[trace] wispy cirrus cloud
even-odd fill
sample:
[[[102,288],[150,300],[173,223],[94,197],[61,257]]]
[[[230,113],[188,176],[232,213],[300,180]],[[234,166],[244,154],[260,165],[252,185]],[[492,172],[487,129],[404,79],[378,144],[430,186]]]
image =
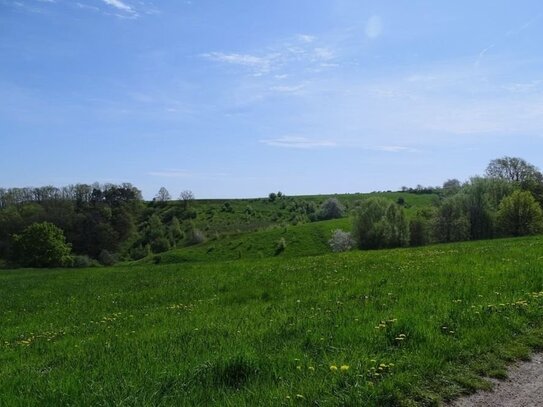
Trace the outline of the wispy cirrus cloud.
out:
[[[260,74],[268,73],[279,58],[281,54],[275,53],[260,56],[248,54],[233,53],[211,52],[202,54],[200,55],[203,57],[213,61],[245,67],[252,69],[255,73]]]
[[[251,71],[255,77],[273,73],[276,78],[283,78],[288,75],[283,71],[289,71],[296,70],[297,72],[310,71],[315,72],[315,68],[330,68],[338,66],[334,61],[338,58],[334,49],[326,44],[318,44],[317,37],[307,34],[299,34],[276,46],[268,47],[265,52],[258,52],[246,53],[215,51],[200,54],[200,57],[219,63],[242,67]]]
[[[124,2],[120,0],[102,0],[104,3],[117,9],[123,12],[131,13],[135,13],[134,9],[130,6]]]
[[[298,136],[284,136],[279,138],[259,140],[261,141],[259,142],[269,146],[276,147],[302,149],[329,148],[336,147],[336,143],[332,140],[318,139],[311,139],[306,137]]]

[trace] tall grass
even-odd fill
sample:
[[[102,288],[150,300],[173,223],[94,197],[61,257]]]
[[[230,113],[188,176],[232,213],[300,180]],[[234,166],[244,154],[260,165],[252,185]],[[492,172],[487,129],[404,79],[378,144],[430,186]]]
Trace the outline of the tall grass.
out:
[[[543,237],[476,242],[405,249],[286,259],[282,258],[214,263],[155,265],[77,270],[25,270],[0,272],[0,405],[7,405],[293,405],[428,405],[489,384],[480,375],[502,377],[507,360],[527,357],[531,349],[543,345]]]

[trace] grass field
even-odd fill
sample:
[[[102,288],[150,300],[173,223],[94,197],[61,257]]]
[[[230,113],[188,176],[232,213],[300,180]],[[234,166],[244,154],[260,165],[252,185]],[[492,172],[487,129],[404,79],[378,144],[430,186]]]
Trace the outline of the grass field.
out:
[[[0,271],[0,405],[218,405],[222,406],[289,405],[391,405],[434,405],[441,400],[488,385],[480,375],[503,377],[507,360],[526,357],[532,348],[543,346],[543,238],[537,237],[430,246],[426,248],[332,254],[314,257],[169,264],[75,270],[32,270]]]

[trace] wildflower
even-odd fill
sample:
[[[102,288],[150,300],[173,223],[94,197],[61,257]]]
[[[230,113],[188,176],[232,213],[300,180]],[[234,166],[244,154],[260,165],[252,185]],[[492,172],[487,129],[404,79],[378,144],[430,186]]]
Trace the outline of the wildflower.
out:
[[[338,369],[336,365],[331,365],[330,368],[331,371],[337,371]]]
[[[350,367],[347,365],[342,365],[340,368],[341,371],[344,372],[348,371]]]

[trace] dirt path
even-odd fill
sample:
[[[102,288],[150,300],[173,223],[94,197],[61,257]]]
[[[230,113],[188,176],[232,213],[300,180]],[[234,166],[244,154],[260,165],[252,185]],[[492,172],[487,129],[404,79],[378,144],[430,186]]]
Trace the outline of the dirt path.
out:
[[[521,407],[543,406],[543,354],[538,354],[533,356],[532,360],[528,362],[520,362],[515,364],[508,372],[508,379],[501,381],[496,380],[492,391],[481,391],[471,396],[462,398],[449,405],[452,407]]]

